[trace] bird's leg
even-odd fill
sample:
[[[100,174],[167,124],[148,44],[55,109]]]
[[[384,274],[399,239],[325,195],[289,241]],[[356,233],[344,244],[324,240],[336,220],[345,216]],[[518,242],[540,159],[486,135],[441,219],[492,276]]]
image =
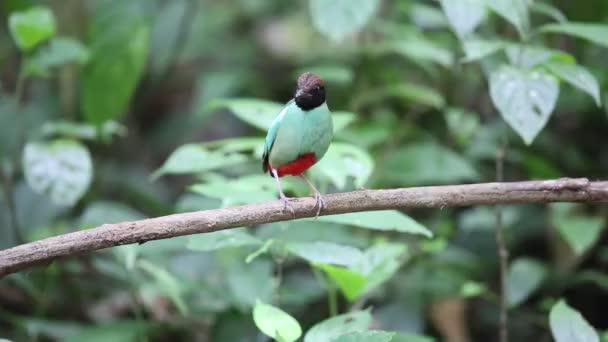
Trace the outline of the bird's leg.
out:
[[[304,175],[305,174],[300,174],[300,177],[304,180],[314,193],[314,197],[315,197],[317,210],[315,218],[317,218],[323,208],[324,210],[327,206],[325,200],[323,199],[321,194],[316,188]]]
[[[282,186],[277,172],[276,169],[271,168],[271,172],[277,183],[278,188],[280,196],[280,198],[284,205],[284,209],[283,210],[289,209],[294,216],[295,218],[295,211],[292,206],[290,202],[291,198],[287,197],[284,193],[282,189]]]

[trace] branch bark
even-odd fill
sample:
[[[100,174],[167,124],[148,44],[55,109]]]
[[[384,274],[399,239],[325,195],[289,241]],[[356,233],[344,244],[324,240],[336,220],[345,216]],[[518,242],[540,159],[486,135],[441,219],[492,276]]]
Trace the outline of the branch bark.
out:
[[[38,265],[47,264],[58,258],[76,255],[114,246],[150,241],[192,234],[213,232],[226,229],[316,216],[315,200],[310,197],[298,199],[292,203],[295,214],[283,210],[283,203],[277,201],[227,208],[179,214],[130,222],[107,224],[94,228],[70,233],[33,242],[0,251],[0,277]],[[351,192],[331,194],[324,196],[328,207],[320,215],[328,215],[355,212],[394,209],[462,207],[466,206],[523,203],[573,202],[608,202],[608,181],[592,182],[584,178],[574,179],[564,178],[555,180],[420,187],[379,190],[360,190]]]

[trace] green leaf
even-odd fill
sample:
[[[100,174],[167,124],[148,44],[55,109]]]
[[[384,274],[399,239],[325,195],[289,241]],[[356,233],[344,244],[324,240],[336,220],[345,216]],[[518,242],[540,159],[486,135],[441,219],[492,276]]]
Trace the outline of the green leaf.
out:
[[[466,56],[461,61],[465,63],[476,61],[492,55],[501,50],[507,45],[504,42],[495,40],[489,40],[477,39],[474,38],[463,41],[463,48]]]
[[[435,342],[436,340],[432,338],[425,336],[407,333],[397,333],[390,342]]]
[[[375,211],[351,213],[336,215],[323,216],[316,218],[320,221],[350,225],[368,229],[386,231],[395,231],[404,233],[417,234],[423,235],[427,237],[432,237],[432,232],[410,217],[396,210],[385,210],[383,211]]]
[[[511,307],[515,307],[524,302],[541,284],[547,273],[546,267],[541,262],[526,258],[519,258],[512,262],[509,269],[507,277],[506,295],[508,304]]]
[[[444,112],[444,116],[448,129],[452,135],[460,145],[466,145],[470,142],[480,125],[479,114],[467,111],[461,108],[449,108]]]
[[[267,260],[261,259],[256,260],[250,263],[245,263],[240,253],[232,263],[224,265],[223,269],[226,271],[227,288],[232,296],[233,305],[242,311],[247,310],[254,306],[258,300],[267,302],[271,300],[276,290],[277,284],[276,280],[273,275],[273,263]],[[220,252],[232,252],[229,250],[223,250]]]
[[[311,170],[314,178],[327,178],[338,188],[343,189],[346,187],[349,177],[353,177],[355,186],[361,188],[368,180],[374,168],[374,162],[370,155],[364,150],[356,146],[344,143],[335,142],[330,145],[329,149],[325,155]]]
[[[486,13],[486,7],[482,0],[440,0],[441,6],[453,29],[461,39],[472,33],[485,17]]]
[[[366,331],[364,332],[355,332],[343,335],[331,341],[333,342],[391,342],[396,333],[395,332],[377,331]]]
[[[149,47],[150,29],[146,23],[140,15],[135,15],[127,9],[120,13],[114,11],[112,16],[106,10],[99,10],[98,16],[102,18],[93,22],[92,32],[93,50],[89,63],[84,71],[82,95],[82,109],[87,120],[96,125],[100,125],[109,120],[117,119],[125,113],[139,81],[143,75]],[[124,3],[122,7],[135,4]]]
[[[50,9],[42,6],[34,6],[24,11],[11,13],[8,21],[10,33],[13,39],[21,50],[26,51],[30,51],[41,43],[52,37],[55,33],[56,29],[55,19]]]
[[[108,121],[99,128],[89,124],[83,123],[79,123],[68,121],[51,121],[49,122],[45,122],[41,128],[42,134],[48,138],[57,136],[77,139],[110,141],[115,136],[126,136],[126,127],[114,121]]]
[[[492,10],[515,26],[517,29],[521,37],[526,37],[530,28],[529,9],[530,0],[484,0]]]
[[[540,28],[540,32],[551,33],[561,33],[588,40],[598,45],[608,47],[608,25],[602,24],[585,23],[575,22],[570,22],[566,23],[558,23],[545,25]]]
[[[453,53],[449,50],[433,42],[422,35],[416,34],[410,34],[404,38],[386,43],[384,47],[382,45],[379,47],[402,55],[415,61],[430,61],[449,68],[453,63],[454,59]],[[420,86],[413,84],[409,87],[401,87],[405,90],[409,91],[411,97],[423,99],[427,101],[421,103],[437,105],[438,101],[428,97],[428,101],[422,94],[416,94]]]
[[[385,177],[396,184],[401,185],[439,183],[450,183],[465,180],[474,180],[479,177],[477,172],[473,167],[470,162],[463,158],[458,154],[435,143],[420,143],[418,144],[411,144],[396,150],[386,162],[383,169]]]
[[[302,334],[302,330],[300,324],[291,316],[282,310],[271,305],[258,302],[253,309],[253,318],[256,325],[264,334],[280,342],[295,342]]]
[[[567,303],[561,300],[552,307],[549,317],[550,324],[552,335],[556,342],[599,342],[599,337],[597,333],[578,311],[570,307]]]
[[[223,207],[255,203],[265,201],[273,200],[277,198],[276,187],[275,181],[267,175],[251,175],[236,179],[218,180],[210,181],[206,183],[196,184],[190,187],[191,191],[208,197],[221,199]],[[288,188],[287,185],[284,190]]]
[[[137,321],[115,321],[117,322],[105,323],[101,323],[89,326],[83,329],[76,334],[65,339],[64,342],[76,342],[81,341],[100,342],[109,341],[120,342],[135,341],[143,337],[141,334],[146,333],[148,329],[147,325]]]
[[[75,204],[85,193],[89,187],[93,175],[92,162],[90,154],[86,147],[76,141],[70,140],[55,140],[50,142],[30,142],[25,147],[23,157],[23,168],[27,182],[32,189],[39,193],[48,195],[52,201],[58,204],[71,206]]]
[[[369,310],[357,311],[332,317],[314,325],[307,333],[304,338],[304,342],[331,342],[335,339],[341,336],[350,333],[367,331],[372,321],[372,317]]]
[[[264,100],[243,98],[235,99],[219,99],[210,102],[208,110],[215,110],[221,108],[226,108],[232,112],[237,117],[247,123],[262,130],[268,130],[273,120],[280,112],[283,108],[284,104]],[[337,111],[332,113],[332,117],[334,122],[334,132],[338,132],[355,119],[354,113]]]
[[[601,106],[601,102],[600,85],[595,76],[584,67],[579,65],[575,65],[567,63],[554,61],[550,61],[542,65],[559,78],[588,94],[592,97],[598,106]]]
[[[330,278],[335,282],[346,297],[351,302],[379,286],[393,276],[399,268],[401,264],[400,260],[407,250],[405,245],[397,244],[379,244],[368,249],[358,261],[347,268],[324,264],[315,264],[315,266],[325,271]]]
[[[299,69],[295,74],[294,72],[294,78],[296,78],[303,73],[307,72],[311,72],[320,76],[324,80],[328,83],[342,84],[345,85],[351,84],[355,77],[353,69],[347,65],[335,64],[323,64],[319,65],[315,65]]]
[[[506,44],[507,48],[505,50],[510,63],[524,69],[530,69],[535,66],[550,60],[551,59],[560,60],[558,59],[569,60],[575,60],[572,56],[564,52],[543,47],[518,44]]]
[[[49,76],[50,69],[56,67],[69,63],[86,64],[89,58],[89,50],[77,40],[70,38],[60,38],[53,38],[48,45],[38,50],[34,56],[26,60],[24,72],[28,76],[38,76],[45,77]]]
[[[362,95],[357,99],[355,101],[357,107],[371,105],[369,104],[383,103],[390,99],[394,98],[402,100],[409,105],[416,104],[438,109],[442,108],[445,103],[444,97],[437,91],[428,87],[410,83],[400,83],[398,84],[393,84],[375,89],[370,90]]]
[[[345,266],[351,266],[359,262],[363,255],[363,254],[358,248],[328,242],[318,241],[317,242],[303,243],[289,243],[286,248],[292,253],[302,258],[311,263],[318,263]]]
[[[172,153],[162,166],[151,176],[155,178],[168,174],[187,174],[194,173],[194,174],[241,164],[247,161],[247,156],[237,153],[225,153],[217,151],[210,151],[200,144],[187,144],[180,147]]]
[[[538,134],[546,124],[555,106],[559,92],[559,85],[556,78],[540,70],[526,71],[507,66],[503,66],[490,75],[490,93],[492,100],[504,119],[522,138],[526,144],[530,145]]]
[[[314,266],[324,271],[328,276],[340,289],[346,298],[351,302],[357,299],[362,294],[367,281],[367,277],[359,273],[342,267],[324,264],[315,264]]]
[[[170,298],[182,315],[186,315],[189,312],[188,307],[182,296],[184,288],[178,280],[170,273],[166,270],[146,260],[139,260],[137,264],[140,268],[152,276],[156,281],[159,290]]]
[[[534,12],[545,15],[551,18],[560,23],[564,23],[568,21],[566,16],[557,8],[547,3],[543,2],[536,1],[532,1],[530,9]]]
[[[364,27],[374,14],[379,6],[380,0],[335,0],[331,1],[321,0],[309,0],[309,2],[313,25],[318,31],[334,42],[341,42],[347,37],[357,33]]]
[[[601,233],[605,226],[605,220],[600,217],[572,216],[563,216],[565,217],[554,218],[554,223],[560,234],[576,254],[581,254],[587,251],[597,242],[600,237]]]
[[[253,246],[261,245],[263,243],[256,238],[248,234],[245,229],[234,229],[230,230],[227,230],[210,233],[200,234],[192,236],[188,241],[187,248],[191,250],[207,252],[230,247]]]

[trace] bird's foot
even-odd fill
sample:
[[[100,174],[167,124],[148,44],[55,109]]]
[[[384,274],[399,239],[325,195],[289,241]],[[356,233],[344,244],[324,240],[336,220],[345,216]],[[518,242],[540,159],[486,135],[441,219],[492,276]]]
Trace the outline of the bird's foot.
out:
[[[291,203],[290,202],[296,200],[293,198],[288,197],[281,193],[280,198],[284,205],[283,210],[284,211],[289,210],[295,218],[295,211]]]
[[[315,214],[315,219],[318,218],[319,215],[322,210],[327,208],[327,205],[321,194],[319,192],[315,192],[314,196],[316,201],[315,206],[317,209],[316,216]]]

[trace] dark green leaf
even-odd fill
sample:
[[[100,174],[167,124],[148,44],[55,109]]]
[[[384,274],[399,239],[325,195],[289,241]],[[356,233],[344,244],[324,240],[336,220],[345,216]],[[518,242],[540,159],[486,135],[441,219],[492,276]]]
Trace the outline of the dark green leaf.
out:
[[[15,41],[21,50],[27,51],[31,50],[54,35],[56,30],[56,25],[54,16],[49,8],[41,6],[35,6],[21,12],[15,12],[11,14],[8,21],[10,32],[14,41]]]
[[[484,0],[492,10],[515,26],[522,37],[526,37],[530,28],[529,9],[530,0]]]
[[[565,301],[561,300],[552,307],[549,317],[552,335],[556,342],[599,342],[599,337],[597,333],[578,311],[569,306]]]
[[[280,342],[295,342],[302,334],[302,330],[299,323],[291,316],[282,310],[271,305],[258,302],[253,309],[253,318],[256,325],[264,334]]]
[[[383,211],[376,211],[351,213],[318,217],[318,220],[328,222],[350,225],[363,228],[386,231],[387,230],[413,234],[419,234],[428,237],[432,237],[432,232],[408,216],[396,210],[385,210]]]
[[[380,0],[335,0],[331,1],[319,0],[309,0],[312,19],[313,24],[317,30],[335,42],[341,42],[346,38],[360,31],[372,17],[380,4]]]
[[[560,33],[569,35],[588,40],[596,44],[606,47],[608,47],[608,25],[601,24],[585,23],[570,22],[566,23],[549,24],[541,27],[540,31],[543,32]]]
[[[187,144],[180,147],[172,153],[162,166],[155,172],[152,177],[156,178],[166,174],[179,174],[198,173],[240,164],[246,161],[247,157],[238,153],[224,153],[216,151],[210,151],[200,144]]]
[[[44,77],[49,76],[50,69],[56,67],[69,63],[87,64],[89,53],[88,49],[75,39],[69,38],[53,38],[48,45],[38,50],[34,56],[26,60],[25,69],[25,74],[29,76],[40,76]]]
[[[578,65],[555,61],[551,61],[542,65],[559,78],[588,94],[592,97],[598,106],[601,106],[601,102],[600,87],[599,83],[593,74],[586,69],[585,67]]]
[[[553,19],[558,22],[563,23],[568,22],[567,18],[562,11],[550,4],[543,2],[536,1],[532,1],[530,9],[534,12],[545,15]]]
[[[332,317],[314,325],[305,335],[304,342],[331,342],[335,339],[343,335],[354,332],[360,332],[368,330],[370,325],[372,322],[372,317],[369,310],[364,311],[357,311]]]
[[[156,265],[151,262],[145,260],[141,260],[137,263],[139,267],[151,275],[155,280],[159,290],[170,298],[182,315],[186,315],[189,310],[187,305],[183,298],[184,287],[182,285],[173,275],[163,268]]]
[[[27,182],[36,192],[47,194],[54,203],[71,206],[75,204],[85,193],[89,187],[93,174],[92,162],[90,154],[86,147],[73,140],[57,140],[49,142],[31,142],[26,145],[23,157],[23,166]]]
[[[576,254],[582,254],[595,245],[600,237],[601,233],[605,226],[605,219],[598,217],[572,216],[554,217],[554,223],[561,236],[563,237]]]
[[[234,230],[228,230],[195,235],[191,237],[188,242],[187,248],[193,250],[206,252],[224,248],[246,246],[254,246],[261,245],[262,242],[256,238],[248,234],[245,229],[239,230],[232,229]]]
[[[555,77],[540,70],[526,71],[507,66],[503,66],[490,75],[490,92],[492,100],[504,119],[522,138],[526,144],[530,145],[538,134],[546,124],[555,106],[559,92],[559,85]]]
[[[96,125],[100,125],[109,120],[117,119],[126,112],[132,96],[143,74],[148,52],[150,33],[149,27],[140,15],[133,15],[132,11],[127,10],[108,13],[102,8],[97,15],[101,18],[93,22],[92,32],[93,50],[89,63],[84,74],[82,96],[82,109],[88,121]],[[124,3],[120,6],[128,6],[133,4]]]
[[[466,180],[473,180],[478,178],[478,174],[469,161],[452,151],[434,143],[421,143],[419,144],[411,144],[397,150],[392,153],[392,157],[384,164],[384,170],[388,179],[397,184],[404,185],[414,184],[418,185],[432,183],[448,183]]]
[[[345,266],[351,266],[359,262],[363,255],[361,251],[353,247],[320,241],[307,243],[289,243],[286,248],[292,253],[302,258],[311,263],[318,263]]]
[[[511,308],[517,306],[526,300],[541,284],[547,273],[546,267],[541,263],[532,259],[522,258],[514,260],[510,266],[507,277],[506,294],[508,304]]]
[[[144,219],[146,216],[125,204],[116,202],[106,201],[97,201],[88,205],[79,220],[79,228],[89,228],[99,226],[105,224],[139,220]]]
[[[440,0],[441,6],[449,21],[453,29],[461,39],[471,34],[484,18],[486,14],[486,7],[482,0]]]

